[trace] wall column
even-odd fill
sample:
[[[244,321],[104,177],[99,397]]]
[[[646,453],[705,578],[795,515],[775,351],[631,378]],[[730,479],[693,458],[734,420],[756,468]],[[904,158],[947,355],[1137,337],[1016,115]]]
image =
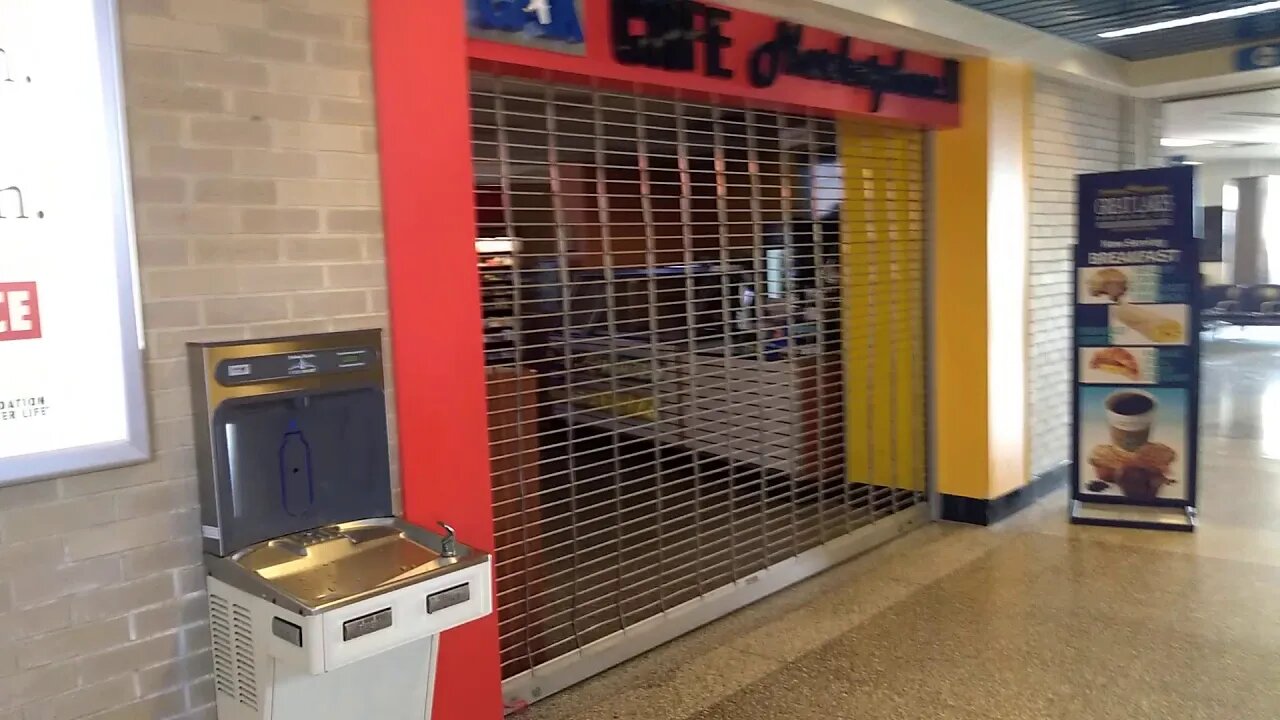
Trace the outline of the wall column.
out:
[[[1027,336],[1030,134],[1032,74],[1025,66],[980,58],[963,63],[961,127],[935,134],[933,162],[934,219],[933,302],[936,479],[943,498],[943,517],[986,523],[992,500],[1021,489],[1029,480],[1027,410],[1029,341]]]
[[[1231,255],[1231,275],[1226,281],[1244,286],[1275,281],[1265,276],[1261,261],[1264,257],[1263,230],[1264,212],[1268,187],[1265,177],[1236,178],[1238,190],[1238,205],[1235,243]]]
[[[480,297],[475,248],[475,204],[470,140],[468,59],[465,3],[372,0],[371,13],[390,313],[405,514],[408,520],[431,528],[439,520],[455,525],[460,541],[488,553],[495,548],[489,467]],[[496,720],[503,717],[497,619],[495,614],[442,635],[433,720]]]

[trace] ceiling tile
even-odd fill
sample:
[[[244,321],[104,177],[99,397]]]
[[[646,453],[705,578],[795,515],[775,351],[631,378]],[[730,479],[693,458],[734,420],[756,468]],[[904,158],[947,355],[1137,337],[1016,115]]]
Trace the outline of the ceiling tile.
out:
[[[1100,38],[1097,33],[1254,5],[1260,0],[956,0],[961,4],[996,15],[1129,60],[1142,60],[1280,37],[1280,10],[1114,39]]]

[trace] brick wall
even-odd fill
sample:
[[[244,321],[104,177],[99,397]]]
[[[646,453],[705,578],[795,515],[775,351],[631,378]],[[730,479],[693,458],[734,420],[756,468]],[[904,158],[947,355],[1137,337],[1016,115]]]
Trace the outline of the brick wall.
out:
[[[213,694],[199,543],[191,413],[183,345],[187,340],[241,338],[386,325],[386,300],[367,34],[367,0],[122,0],[127,96],[147,339],[147,367],[156,459],[145,465],[0,489],[0,720],[213,718]]]
[[[1071,439],[1071,308],[1074,284],[1073,251],[1076,235],[1075,176],[1080,173],[1107,171],[1132,167],[1146,155],[1146,165],[1158,164],[1159,105],[1150,101],[1140,101],[1038,75],[1035,83],[1032,138],[1033,146],[1030,270],[1031,311],[1029,331],[1031,335],[1030,381],[1031,462],[1033,475],[1046,472],[1069,460]]]

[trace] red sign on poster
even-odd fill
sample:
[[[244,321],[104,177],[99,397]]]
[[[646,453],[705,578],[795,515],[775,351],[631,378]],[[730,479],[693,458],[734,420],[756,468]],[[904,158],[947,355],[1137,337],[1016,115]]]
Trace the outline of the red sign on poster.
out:
[[[0,342],[41,338],[41,332],[37,288],[35,282],[19,282],[17,283],[0,283]]]
[[[845,114],[868,115],[931,128],[955,127],[959,121],[959,62],[803,26],[762,15],[691,0],[581,0],[585,53],[573,54],[530,45],[513,35],[511,41],[471,38],[468,48],[472,59],[519,67],[523,74],[551,70],[553,80],[598,79],[616,87],[643,91],[682,90],[707,99],[729,96],[788,107],[822,109]]]

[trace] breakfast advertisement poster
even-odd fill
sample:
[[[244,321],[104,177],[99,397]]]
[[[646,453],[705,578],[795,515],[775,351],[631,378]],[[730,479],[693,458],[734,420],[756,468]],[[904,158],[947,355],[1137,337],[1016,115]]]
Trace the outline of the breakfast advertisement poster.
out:
[[[1193,167],[1175,167],[1079,175],[1079,239],[1075,254],[1074,501],[1151,506],[1188,507],[1195,505],[1199,370],[1198,296],[1200,285],[1198,249],[1193,234]]]

